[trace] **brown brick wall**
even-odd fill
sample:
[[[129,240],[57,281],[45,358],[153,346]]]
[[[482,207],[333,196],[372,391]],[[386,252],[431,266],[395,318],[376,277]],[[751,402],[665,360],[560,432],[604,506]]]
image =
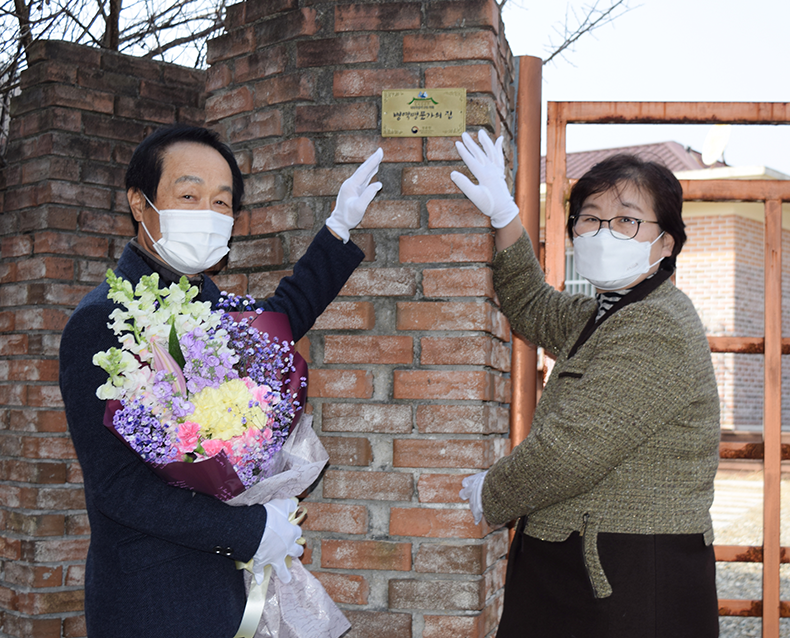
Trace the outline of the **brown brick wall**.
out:
[[[77,637],[86,635],[82,610],[84,564],[89,537],[80,470],[68,435],[57,382],[59,332],[81,297],[103,279],[106,269],[115,262],[133,231],[124,190],[125,167],[135,146],[146,134],[161,124],[177,121],[202,124],[206,73],[147,61],[60,42],[43,42],[35,45],[22,79],[22,94],[13,101],[8,163],[3,171],[0,222],[0,530],[0,635],[19,637]]]
[[[457,494],[463,476],[487,467],[508,449],[509,328],[493,302],[490,262],[493,250],[488,222],[451,184],[448,173],[461,165],[450,138],[380,138],[381,89],[467,87],[468,131],[483,127],[512,141],[513,65],[495,0],[464,0],[336,3],[317,0],[252,0],[229,7],[226,34],[208,43],[209,71],[200,72],[62,43],[39,44],[25,74],[22,94],[15,101],[7,167],[0,174],[0,463],[0,636],[85,636],[82,609],[83,564],[89,536],[78,465],[66,429],[56,382],[59,332],[81,296],[100,281],[132,233],[123,186],[124,169],[133,149],[155,126],[175,121],[209,125],[231,144],[245,175],[247,191],[226,267],[217,277],[221,287],[265,298],[289,272],[331,212],[339,184],[379,145],[386,152],[378,177],[385,185],[352,238],[365,251],[365,261],[299,347],[311,363],[309,407],[332,462],[322,483],[308,499],[306,563],[353,622],[350,638],[486,636],[494,632],[501,604],[507,533],[476,526]]]
[[[758,217],[762,211],[762,204],[741,205],[745,211],[703,216],[690,216],[686,219],[687,243],[678,259],[677,284],[691,298],[710,336],[737,336],[760,337],[764,336],[764,223]],[[760,355],[714,353],[713,358],[720,394],[722,425],[724,429],[761,431],[763,422],[764,358]],[[783,258],[783,334],[790,332],[790,259]],[[783,360],[783,422],[790,422],[790,362]],[[783,230],[783,255],[790,255],[790,231]],[[721,204],[723,210],[729,205]]]
[[[483,127],[512,141],[512,59],[505,41],[498,9],[494,1],[393,2],[249,2],[232,10],[230,32],[209,44],[207,122],[228,138],[247,170],[249,231],[237,232],[227,268],[219,278],[227,287],[260,296],[270,293],[283,271],[287,272],[331,212],[339,185],[379,145],[385,154],[378,176],[385,185],[352,238],[366,251],[366,260],[301,345],[311,359],[310,406],[332,464],[319,488],[308,498],[308,566],[352,619],[352,637],[373,638],[446,635],[485,636],[494,630],[501,600],[507,534],[476,526],[457,495],[463,475],[485,468],[506,451],[509,356],[507,324],[493,303],[490,263],[494,250],[487,221],[463,198],[448,177],[460,162],[450,138],[380,138],[381,90],[396,88],[467,87],[469,131]],[[274,257],[260,268],[263,251]]]

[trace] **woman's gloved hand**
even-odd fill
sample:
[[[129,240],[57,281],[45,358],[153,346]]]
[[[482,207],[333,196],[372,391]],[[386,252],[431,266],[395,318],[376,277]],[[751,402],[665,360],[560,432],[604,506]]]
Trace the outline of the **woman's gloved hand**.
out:
[[[263,582],[263,573],[265,565],[270,565],[282,583],[288,583],[291,579],[291,574],[286,563],[286,556],[297,558],[303,554],[304,549],[302,545],[297,543],[302,535],[300,527],[289,520],[290,515],[297,510],[297,499],[274,499],[264,504],[267,512],[266,527],[258,549],[253,558],[253,573],[259,585]]]
[[[369,183],[377,171],[383,156],[383,150],[380,148],[359,166],[352,176],[343,183],[339,191],[335,208],[326,223],[327,227],[334,231],[346,244],[350,237],[349,230],[357,226],[361,221],[368,206],[376,194],[383,186],[380,182]]]
[[[505,227],[518,215],[519,211],[508,188],[505,178],[505,163],[502,149],[503,139],[501,135],[494,144],[482,128],[478,133],[479,147],[468,133],[463,133],[462,138],[463,142],[456,142],[456,147],[461,157],[478,182],[477,186],[459,171],[451,172],[451,179],[476,207],[491,219],[492,226],[497,229]]]
[[[468,500],[471,511],[473,515],[475,524],[479,524],[483,518],[482,501],[482,488],[487,471],[483,471],[469,476],[463,479],[462,484],[463,488],[459,491],[459,495],[463,500]]]

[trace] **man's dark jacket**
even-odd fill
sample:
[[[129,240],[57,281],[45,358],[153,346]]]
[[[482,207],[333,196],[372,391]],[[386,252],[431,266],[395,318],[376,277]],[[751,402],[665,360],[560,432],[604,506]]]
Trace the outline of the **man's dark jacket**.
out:
[[[85,577],[85,608],[89,638],[231,638],[238,628],[246,600],[242,575],[233,562],[251,560],[259,544],[267,521],[264,506],[232,507],[214,498],[167,485],[103,425],[104,403],[94,394],[108,374],[92,363],[93,354],[118,345],[117,338],[107,326],[109,313],[117,306],[107,298],[108,286],[105,282],[88,294],[78,306],[63,331],[60,350],[60,385],[71,435],[82,467],[91,534]],[[263,309],[285,313],[289,317],[295,342],[303,336],[340,290],[364,255],[351,241],[343,245],[324,226],[295,267],[292,276],[282,279],[273,297],[262,304]],[[143,275],[150,275],[154,269],[128,244],[118,263],[116,274],[136,284]],[[198,301],[218,302],[219,289],[205,276]]]

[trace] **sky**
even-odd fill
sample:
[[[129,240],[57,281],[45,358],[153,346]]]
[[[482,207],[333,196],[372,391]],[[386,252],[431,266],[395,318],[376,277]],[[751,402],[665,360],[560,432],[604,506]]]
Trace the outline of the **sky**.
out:
[[[543,66],[542,96],[545,110],[545,101],[685,101],[790,102],[790,0],[628,0],[629,10],[610,23],[581,38],[562,58],[556,58]],[[545,59],[552,47],[563,41],[555,29],[562,29],[569,7],[580,16],[593,0],[507,0],[503,12],[506,35],[514,55],[530,55]],[[618,147],[655,142],[675,141],[701,152],[711,125],[568,125],[566,152]],[[790,125],[776,126],[733,126],[722,158],[731,166],[765,166],[790,176]],[[599,0],[599,7],[609,7],[612,0]],[[545,123],[541,139],[545,153]]]

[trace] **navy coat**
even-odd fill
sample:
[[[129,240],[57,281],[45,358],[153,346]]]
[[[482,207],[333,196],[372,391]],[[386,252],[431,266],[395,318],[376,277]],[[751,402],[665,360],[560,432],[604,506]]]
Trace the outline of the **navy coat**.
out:
[[[105,282],[88,294],[77,307],[64,329],[60,349],[60,386],[71,436],[82,468],[91,535],[85,575],[85,611],[89,638],[231,638],[238,628],[246,601],[243,578],[234,561],[249,561],[257,549],[266,525],[264,506],[232,507],[214,498],[165,484],[102,423],[105,405],[94,392],[107,378],[107,373],[92,363],[93,354],[118,344],[106,322],[115,305],[107,298],[108,286]],[[273,297],[262,304],[265,310],[283,312],[289,317],[295,342],[303,336],[338,293],[364,255],[351,241],[343,245],[324,226],[294,269],[293,275],[282,279]],[[154,271],[129,245],[118,262],[116,274],[134,282]],[[220,291],[206,276],[198,300],[216,303]]]

